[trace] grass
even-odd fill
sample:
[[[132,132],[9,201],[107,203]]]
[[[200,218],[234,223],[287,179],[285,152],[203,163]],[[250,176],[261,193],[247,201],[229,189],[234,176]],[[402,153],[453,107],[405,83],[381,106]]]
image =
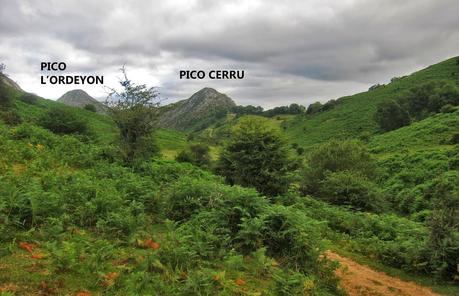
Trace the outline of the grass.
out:
[[[368,133],[373,134],[377,132],[377,127],[373,117],[377,105],[382,102],[396,98],[401,92],[419,84],[435,79],[440,79],[453,81],[459,84],[459,65],[456,64],[456,58],[452,58],[414,73],[408,76],[370,91],[360,93],[350,96],[339,98],[339,104],[329,111],[314,115],[298,116],[293,118],[286,122],[286,134],[291,140],[296,142],[307,149],[319,143],[321,143],[333,138],[353,138],[358,137],[364,133]]]

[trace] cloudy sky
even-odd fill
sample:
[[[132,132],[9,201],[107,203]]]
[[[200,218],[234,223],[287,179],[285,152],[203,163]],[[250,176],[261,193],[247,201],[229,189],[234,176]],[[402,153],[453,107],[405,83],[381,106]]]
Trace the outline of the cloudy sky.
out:
[[[388,82],[392,76],[401,76],[459,54],[459,0],[356,0],[228,1],[205,0],[199,1],[171,1],[62,0],[22,1],[0,0],[0,62],[7,64],[7,73],[26,90],[54,100],[68,90],[81,87],[94,97],[103,97],[105,93],[103,87],[66,85],[60,86],[40,85],[40,75],[50,74],[40,72],[40,61],[63,61],[67,63],[66,75],[104,75],[106,85],[116,85],[119,66],[126,64],[130,78],[137,82],[159,86],[163,97],[170,102],[188,97],[202,87],[209,86],[227,94],[240,104],[251,104],[269,107],[296,102],[306,105],[317,100],[324,101],[366,90],[371,84]],[[244,80],[179,80],[179,70],[198,70],[221,69],[240,69],[246,71]]]

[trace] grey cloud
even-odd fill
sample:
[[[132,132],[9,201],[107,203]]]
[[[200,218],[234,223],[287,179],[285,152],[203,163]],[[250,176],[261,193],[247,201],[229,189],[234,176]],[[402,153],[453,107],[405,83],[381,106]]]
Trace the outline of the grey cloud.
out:
[[[121,64],[127,64],[130,69],[149,69],[160,82],[163,94],[172,100],[186,98],[203,86],[212,86],[231,95],[240,102],[268,106],[288,103],[293,100],[305,104],[319,99],[326,100],[366,89],[370,84],[387,81],[390,77],[401,75],[457,54],[459,47],[459,2],[455,0],[376,0],[370,1],[360,0],[326,1],[322,0],[258,1],[154,1],[140,0],[131,2],[104,0],[61,1],[57,0],[37,1],[28,0],[16,1],[0,0],[0,60],[7,61],[12,76],[29,77],[28,82],[38,75],[37,66],[41,60],[66,60],[72,72],[114,75]],[[226,68],[247,70],[244,81],[186,81],[178,79],[178,69],[199,69]],[[51,90],[33,85],[33,91],[45,95],[51,94]]]

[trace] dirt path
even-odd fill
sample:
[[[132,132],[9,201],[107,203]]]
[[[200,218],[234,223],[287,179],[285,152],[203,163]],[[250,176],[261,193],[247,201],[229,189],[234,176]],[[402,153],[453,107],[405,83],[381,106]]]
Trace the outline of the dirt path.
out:
[[[424,287],[412,282],[407,282],[397,278],[388,275],[384,273],[373,270],[369,267],[355,262],[348,258],[339,255],[328,250],[325,254],[329,259],[338,261],[341,265],[341,266],[336,272],[341,279],[341,287],[351,296],[440,296],[440,294],[434,293],[431,289]]]

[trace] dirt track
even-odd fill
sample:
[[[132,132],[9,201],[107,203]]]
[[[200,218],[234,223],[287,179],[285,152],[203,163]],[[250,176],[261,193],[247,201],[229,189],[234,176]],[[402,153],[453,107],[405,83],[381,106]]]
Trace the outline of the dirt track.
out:
[[[342,266],[336,271],[341,280],[341,287],[351,296],[440,296],[440,294],[434,293],[431,289],[424,287],[412,282],[407,282],[397,278],[389,276],[387,274],[373,270],[367,266],[355,262],[348,258],[339,255],[327,250],[326,255],[329,259],[338,261]]]

